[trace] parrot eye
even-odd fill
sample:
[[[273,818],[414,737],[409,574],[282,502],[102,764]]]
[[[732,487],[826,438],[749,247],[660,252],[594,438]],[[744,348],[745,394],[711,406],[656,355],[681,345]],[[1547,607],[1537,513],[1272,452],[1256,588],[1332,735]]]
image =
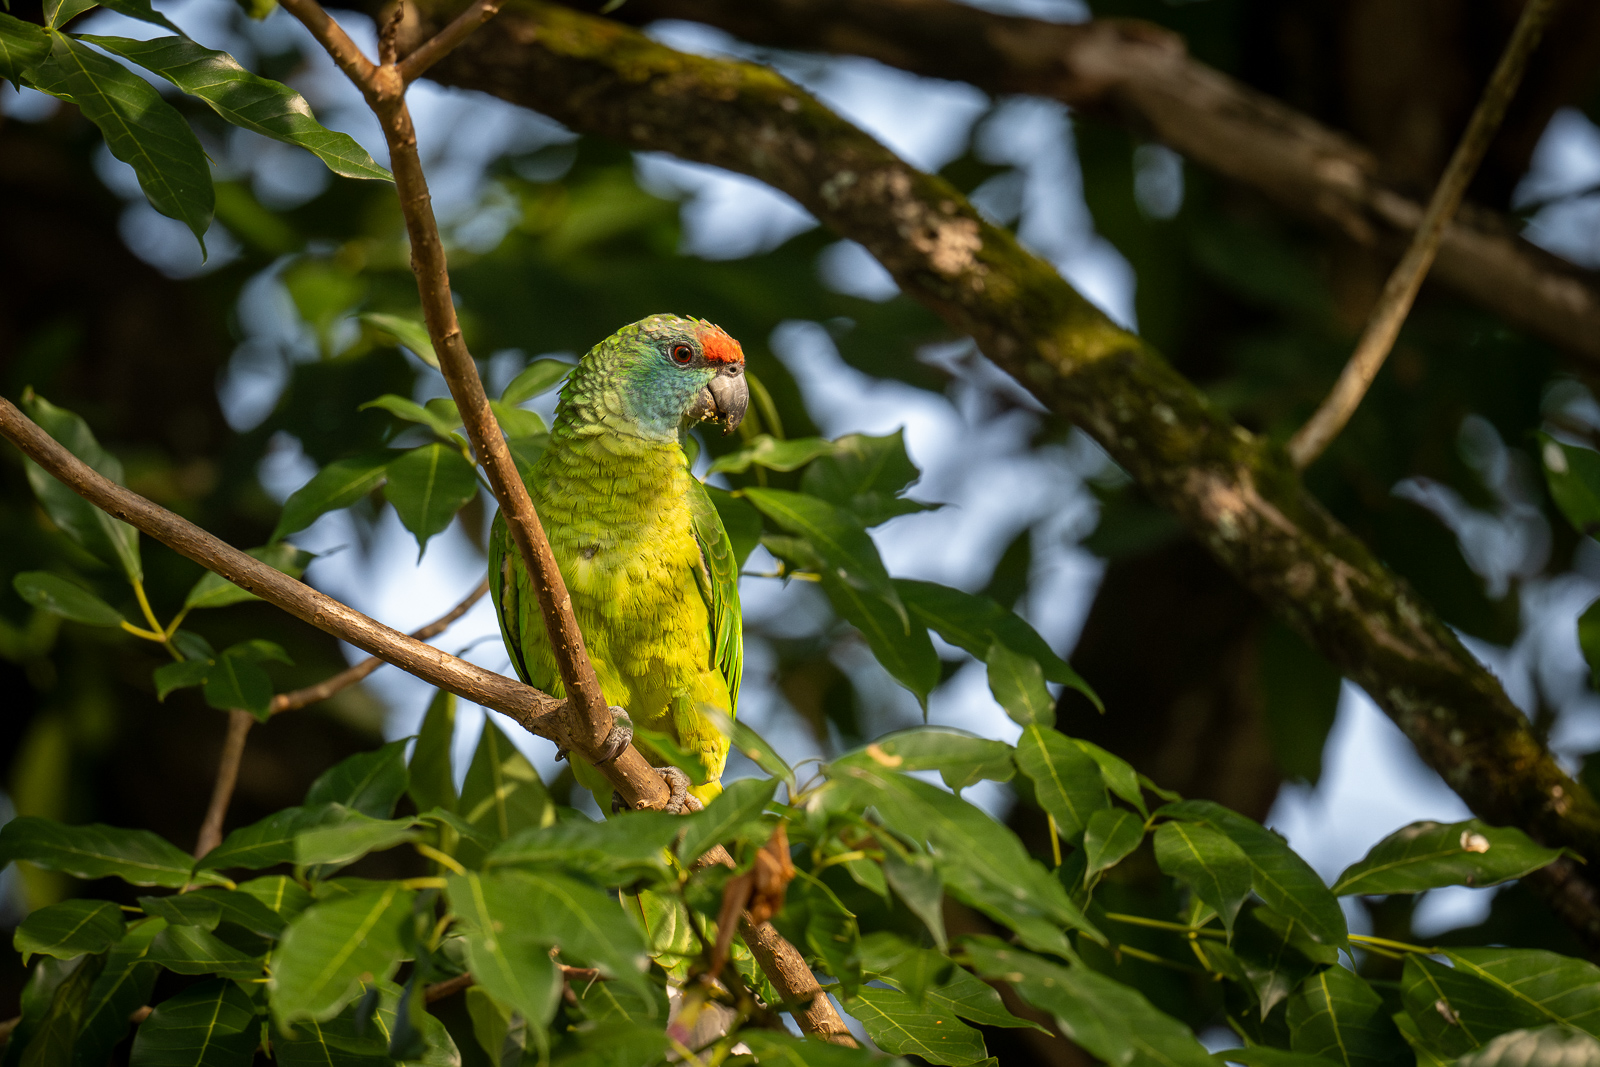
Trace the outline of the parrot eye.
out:
[[[680,365],[688,365],[692,360],[694,355],[693,350],[689,345],[680,343],[672,346],[670,350],[670,355],[673,361]]]

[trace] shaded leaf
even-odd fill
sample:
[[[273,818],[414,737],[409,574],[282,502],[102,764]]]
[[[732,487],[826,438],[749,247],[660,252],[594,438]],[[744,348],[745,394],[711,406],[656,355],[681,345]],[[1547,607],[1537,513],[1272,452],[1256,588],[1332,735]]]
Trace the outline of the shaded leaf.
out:
[[[94,626],[119,627],[125,621],[121,614],[96,595],[61,577],[40,571],[18,573],[13,580],[13,587],[24,601],[41,609],[74,621]]]
[[[425,426],[446,441],[459,441],[454,432],[461,424],[461,419],[452,401],[447,411],[417,403],[409,398],[393,394],[386,394],[360,405],[359,410],[381,409],[403,420]]]
[[[902,611],[871,591],[865,590],[825,569],[821,573],[821,585],[836,610],[864,636],[875,657],[894,679],[914,694],[926,711],[927,695],[940,680],[939,660],[926,631],[921,625],[907,625]]]
[[[766,434],[760,434],[744,447],[719,457],[710,466],[707,473],[743,473],[753,465],[776,471],[792,471],[834,450],[834,443],[818,437],[781,440]]]
[[[0,865],[19,860],[86,879],[118,877],[135,885],[181,887],[194,878],[213,881],[203,874],[191,875],[193,859],[154,833],[143,830],[118,828],[97,824],[69,826],[39,817],[19,816],[0,827]]]
[[[110,951],[105,965],[90,988],[83,1007],[81,1028],[73,1044],[72,1067],[103,1067],[114,1048],[128,1033],[130,1013],[147,1003],[160,968],[144,959],[151,943],[163,927],[162,921],[146,921],[134,925]]]
[[[263,937],[276,938],[287,923],[286,917],[280,914],[253,892],[245,891],[242,886],[238,891],[215,888],[159,897],[140,897],[138,901],[147,914],[160,917],[171,923],[197,926],[212,931],[221,921],[228,921]],[[269,882],[273,879],[261,879],[257,882]]]
[[[1538,1008],[1477,977],[1465,968],[1453,968],[1422,955],[1410,954],[1405,959],[1401,982],[1401,998],[1421,1041],[1431,1050],[1449,1060],[1477,1048],[1498,1033],[1546,1024],[1548,1020]]]
[[[29,484],[52,522],[98,559],[121,570],[131,580],[143,580],[137,530],[97,508],[29,459],[24,461]],[[100,446],[87,424],[78,414],[56,406],[28,389],[21,400],[25,413],[54,439],[106,479],[121,484],[123,480],[123,464]]]
[[[597,823],[576,819],[558,822],[545,828],[525,830],[495,846],[488,855],[487,866],[556,865],[584,873],[601,885],[626,885],[645,877],[665,876],[669,869],[665,852],[685,827],[685,818],[661,812],[643,811]]]
[[[215,660],[206,674],[203,692],[207,705],[220,710],[246,710],[260,722],[269,720],[273,694],[273,686],[267,674],[253,659],[240,655],[230,655],[225,653]]]
[[[462,819],[493,841],[502,841],[522,830],[550,826],[556,819],[555,804],[533,766],[491,719],[486,717],[475,754],[464,781],[457,810]]]
[[[427,812],[436,808],[456,812],[459,803],[454,781],[452,758],[456,716],[456,694],[438,689],[429,704],[420,727],[409,765],[407,788],[419,812]]]
[[[552,1019],[562,990],[562,977],[550,955],[550,943],[529,935],[526,931],[508,923],[509,916],[501,913],[503,898],[497,881],[487,893],[482,878],[475,873],[452,879],[450,897],[453,909],[463,923],[470,967],[476,984],[541,1030]]]
[[[1155,856],[1160,869],[1189,887],[1196,897],[1220,916],[1230,936],[1240,908],[1251,891],[1253,871],[1249,858],[1230,837],[1203,823],[1166,822],[1157,828],[1154,837]]]
[[[754,834],[765,842],[767,825],[762,819],[762,814],[775,795],[777,783],[775,779],[740,779],[728,784],[722,793],[701,811],[681,820],[684,830],[678,853],[685,861],[691,862],[717,844],[730,844],[736,840]]]
[[[920,1056],[930,1064],[967,1065],[986,1058],[987,1051],[980,1033],[950,1014],[917,1006],[907,994],[894,990],[863,987],[851,998],[843,1002],[844,1009],[861,1022],[869,1038],[882,1050],[895,1055],[910,1054]]]
[[[155,1006],[150,1016],[137,1028],[130,1059],[131,1067],[249,1067],[260,1036],[260,1026],[252,1000],[235,983],[218,978],[200,982]]]
[[[1401,1067],[1411,1056],[1379,997],[1363,979],[1339,965],[1324,968],[1306,979],[1288,1000],[1287,1018],[1293,1051],[1320,1056],[1344,1067]]]
[[[169,924],[155,936],[145,957],[148,961],[180,974],[199,975],[215,974],[221,977],[247,982],[261,977],[265,958],[240,951],[198,926]]]
[[[234,584],[218,574],[208,571],[192,587],[184,602],[185,609],[216,608],[246,601],[259,599],[256,595]],[[247,550],[248,555],[295,579],[300,579],[313,556],[287,544],[276,544]]]
[[[744,491],[744,497],[787,532],[803,537],[826,564],[825,574],[830,574],[844,584],[880,599],[891,607],[900,621],[902,632],[910,633],[909,619],[873,542],[857,517],[827,502],[804,494],[775,489],[751,487]]]
[[[777,751],[748,725],[729,716],[726,712],[709,704],[702,704],[699,709],[701,714],[710,719],[730,742],[731,746],[773,777],[785,783],[792,795],[797,787],[793,770]]]
[[[477,495],[478,485],[472,464],[455,449],[441,443],[433,443],[407,451],[387,465],[388,483],[385,489],[386,498],[393,504],[403,524],[418,539],[419,559],[429,540],[448,526],[457,512]]]
[[[124,924],[121,911],[116,905],[102,901],[76,899],[45,906],[30,913],[16,928],[13,943],[26,965],[32,954],[41,954],[63,959],[104,952],[124,936]]]
[[[384,313],[369,313],[358,315],[358,320],[378,334],[380,338],[402,345],[431,367],[438,369],[440,364],[425,322],[419,319]]]
[[[303,1018],[327,1021],[360,993],[359,981],[364,974],[387,980],[402,958],[402,926],[411,922],[415,893],[391,882],[365,884],[354,892],[315,903],[293,919],[283,934],[272,956],[269,992],[273,1015],[285,1024]]]
[[[1014,757],[1018,767],[1033,783],[1035,796],[1040,806],[1053,817],[1062,836],[1075,841],[1085,830],[1092,815],[1109,804],[1098,764],[1068,738],[1050,727],[1033,724],[1026,726],[1016,748]]]
[[[1144,821],[1134,814],[1123,809],[1107,807],[1094,812],[1088,820],[1083,842],[1087,862],[1085,884],[1089,884],[1101,872],[1115,865],[1137,848],[1144,838]]]
[[[502,404],[517,405],[539,396],[560,384],[575,366],[559,359],[541,358],[533,361],[506,386],[499,399]]]
[[[871,1067],[885,1063],[882,1057],[865,1048],[852,1048],[826,1043],[819,1038],[809,1039],[775,1031],[750,1028],[740,1032],[741,1040],[762,1065],[777,1067]]]
[[[49,55],[50,49],[50,38],[48,32],[39,26],[0,12],[0,76],[12,82],[14,86],[20,87],[23,74]]]
[[[406,740],[386,743],[376,751],[357,753],[343,760],[317,778],[305,796],[306,806],[335,803],[373,818],[386,819],[391,815],[398,800],[406,791],[409,781],[405,758]]]
[[[902,429],[891,434],[876,437],[862,434],[852,434],[841,437],[805,471],[801,484],[803,492],[828,501],[853,513],[867,526],[874,526],[898,516],[931,509],[929,505],[903,498],[902,493],[921,476],[906,452]]]
[[[399,454],[393,450],[383,449],[334,461],[323,468],[285,501],[282,513],[270,539],[271,544],[304,529],[326,512],[348,507],[385,482],[388,463]]]
[[[1045,686],[1043,672],[1038,662],[1030,657],[1018,654],[997,642],[987,651],[985,659],[990,689],[995,698],[1014,721],[1025,727],[1037,724],[1047,728],[1053,727],[1055,720],[1054,702]]]
[[[927,927],[941,951],[946,947],[947,939],[943,916],[944,886],[932,857],[916,852],[903,857],[897,849],[886,845],[884,849],[883,868],[887,883],[907,906]]]
[[[1564,444],[1540,432],[1542,464],[1552,498],[1571,524],[1580,532],[1592,536],[1600,532],[1600,453],[1590,448]]]
[[[1600,1038],[1600,968],[1586,961],[1544,950],[1505,948],[1469,948],[1448,950],[1444,954],[1455,966],[1494,987],[1505,997],[1515,999],[1537,1011],[1549,1022],[1569,1026]]]
[[[1558,858],[1560,850],[1540,847],[1517,828],[1495,828],[1475,819],[1449,824],[1425,821],[1410,824],[1376,844],[1363,859],[1344,871],[1332,888],[1337,895],[1413,893],[1449,885],[1488,886],[1524,876]]]

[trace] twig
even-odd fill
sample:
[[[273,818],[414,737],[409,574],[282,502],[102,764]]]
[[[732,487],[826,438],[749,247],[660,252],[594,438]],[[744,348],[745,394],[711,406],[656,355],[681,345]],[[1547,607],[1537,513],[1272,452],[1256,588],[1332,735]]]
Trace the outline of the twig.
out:
[[[398,65],[402,80],[409,85],[462,42],[478,28],[498,14],[503,0],[474,0],[476,1],[442,30],[400,61]]]
[[[430,1004],[469,987],[474,984],[474,979],[469,971],[451,978],[427,986],[424,993],[425,1001]]]
[[[1294,465],[1303,470],[1326,449],[1352,416],[1388,356],[1436,255],[1446,227],[1456,212],[1522,78],[1529,55],[1537,45],[1556,0],[1527,0],[1511,37],[1438,184],[1406,252],[1389,277],[1353,353],[1334,386],[1315,413],[1292,437],[1287,448]]]
[[[235,788],[248,734],[256,719],[247,711],[233,708],[229,713],[228,728],[219,758],[217,774],[208,809],[198,834],[194,854],[197,859],[204,856],[221,843],[224,820]]]

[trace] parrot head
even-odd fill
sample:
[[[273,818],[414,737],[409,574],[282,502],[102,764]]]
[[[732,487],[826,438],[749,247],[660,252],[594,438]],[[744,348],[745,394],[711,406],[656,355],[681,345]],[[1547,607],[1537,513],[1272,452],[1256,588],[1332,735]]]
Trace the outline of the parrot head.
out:
[[[701,320],[662,314],[648,317],[622,329],[593,349],[580,363],[563,392],[562,406],[571,406],[580,417],[599,418],[609,426],[648,438],[675,439],[691,423],[715,420],[728,434],[738,427],[747,409],[749,397],[741,345],[719,327]]]

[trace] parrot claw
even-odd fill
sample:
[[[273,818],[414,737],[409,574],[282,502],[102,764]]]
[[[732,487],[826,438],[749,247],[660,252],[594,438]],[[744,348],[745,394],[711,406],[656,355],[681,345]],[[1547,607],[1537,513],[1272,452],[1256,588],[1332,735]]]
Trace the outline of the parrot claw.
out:
[[[669,798],[662,810],[670,814],[684,814],[703,810],[703,806],[699,799],[689,792],[691,781],[681,769],[671,766],[651,768],[662,777],[669,789]],[[628,810],[628,806],[619,793],[613,792],[612,809],[613,813]]]
[[[606,762],[615,759],[632,744],[634,732],[631,720],[623,708],[612,705],[609,709],[615,722],[603,745],[599,762]]]

